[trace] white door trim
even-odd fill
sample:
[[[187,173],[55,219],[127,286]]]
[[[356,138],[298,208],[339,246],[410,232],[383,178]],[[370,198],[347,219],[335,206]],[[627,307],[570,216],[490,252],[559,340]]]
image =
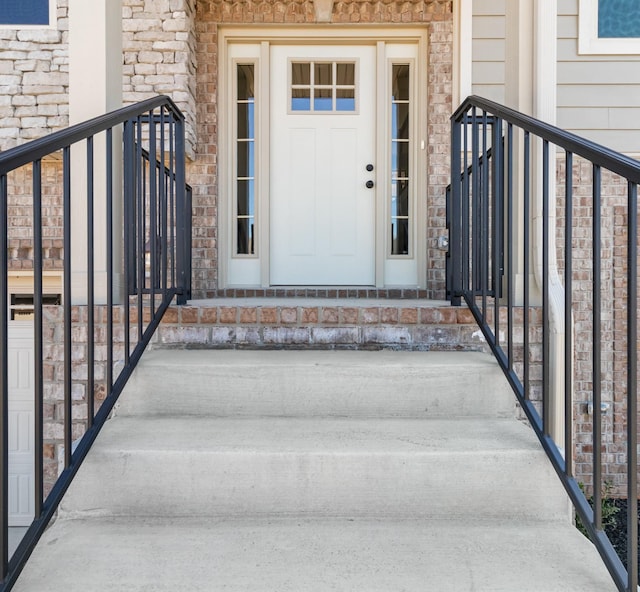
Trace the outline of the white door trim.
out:
[[[413,44],[417,47],[418,65],[414,70],[417,99],[415,125],[417,131],[414,153],[416,190],[415,199],[415,236],[412,243],[417,264],[417,280],[413,287],[426,288],[426,255],[427,145],[427,67],[428,27],[394,27],[373,25],[354,27],[299,26],[267,27],[227,26],[219,29],[219,78],[218,111],[219,115],[218,160],[218,287],[270,287],[269,250],[269,165],[268,161],[269,129],[269,49],[271,44],[368,44],[378,48],[377,72],[380,77],[389,67],[384,51],[387,44]],[[229,197],[233,179],[232,163],[228,157],[233,139],[232,115],[234,106],[230,89],[234,73],[231,67],[231,48],[242,46],[255,48],[243,50],[255,54],[260,104],[256,109],[257,133],[261,135],[260,148],[255,149],[261,160],[260,200],[257,245],[259,251],[252,264],[247,257],[238,265],[240,258],[232,256],[234,247],[232,243],[233,203]],[[385,265],[387,261],[387,243],[386,206],[379,196],[376,221],[375,283],[377,287],[392,286],[385,278]],[[384,85],[379,83],[376,99],[378,114],[386,119]],[[386,130],[378,130],[378,158],[385,150],[385,138],[380,137]],[[235,271],[242,266],[253,270],[249,273]],[[382,170],[378,169],[378,184],[383,183]]]

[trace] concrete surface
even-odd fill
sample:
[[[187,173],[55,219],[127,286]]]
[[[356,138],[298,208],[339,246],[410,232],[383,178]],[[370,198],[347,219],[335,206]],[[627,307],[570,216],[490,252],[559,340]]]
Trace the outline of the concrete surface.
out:
[[[569,520],[569,506],[559,482],[529,428],[514,420],[477,418],[439,419],[230,418],[188,417],[172,418],[114,418],[97,443],[64,499],[60,510],[66,515],[90,514],[99,515],[270,515],[448,517],[471,519],[477,515],[494,518],[514,517],[543,520]],[[119,484],[107,489],[104,483]]]
[[[567,499],[529,427],[514,418],[514,404],[501,373],[489,357],[481,354],[396,352],[275,352],[171,351],[146,354],[132,385],[126,389],[116,417],[108,422],[64,499],[58,519],[44,535],[13,591],[19,592],[306,592],[616,592],[594,547],[570,524]]]
[[[488,354],[469,352],[334,351],[157,350],[146,353],[119,402],[117,415],[179,414],[230,416],[315,416],[408,417],[412,418],[457,416],[514,417],[515,399],[499,368]]]
[[[357,520],[230,520],[157,518],[137,519],[63,521],[48,532],[13,592],[281,592],[336,591],[365,592],[614,592],[615,588],[590,543],[569,525],[484,522]]]

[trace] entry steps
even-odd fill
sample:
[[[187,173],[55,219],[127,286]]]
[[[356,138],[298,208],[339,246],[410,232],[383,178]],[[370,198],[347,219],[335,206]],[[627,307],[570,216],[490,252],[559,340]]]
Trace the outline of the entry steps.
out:
[[[14,589],[20,592],[147,591],[299,592],[303,591],[512,592],[615,592],[615,588],[594,547],[572,526],[569,501],[529,426],[516,419],[514,398],[494,361],[487,354],[465,352],[156,350],[146,353],[61,505],[57,521],[44,535]]]

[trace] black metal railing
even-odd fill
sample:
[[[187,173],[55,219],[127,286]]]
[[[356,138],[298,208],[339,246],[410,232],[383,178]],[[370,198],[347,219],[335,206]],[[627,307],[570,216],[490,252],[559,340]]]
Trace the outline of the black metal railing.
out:
[[[191,191],[185,181],[184,117],[169,97],[156,97],[91,120],[0,154],[0,243],[3,254],[0,272],[0,414],[3,422],[0,438],[0,592],[10,590],[100,431],[172,299],[182,304],[190,297],[191,249]],[[9,505],[15,502],[15,488],[9,488],[11,463],[9,414],[12,402],[9,331],[10,324],[23,322],[10,319],[9,274],[15,266],[33,269],[33,434],[33,475],[28,494],[33,507],[33,520],[12,554],[9,550]],[[12,205],[19,202],[33,211],[29,224],[32,257],[28,261],[7,259],[8,248],[16,239]],[[62,278],[62,305],[45,305],[43,278],[57,269]],[[57,258],[44,256],[44,238],[62,241],[62,254]],[[60,225],[50,224],[52,211],[60,214]],[[43,168],[54,172],[43,180]],[[19,238],[24,241],[24,227]]]
[[[640,162],[480,97],[469,97],[452,116],[452,179],[448,219],[450,231],[449,287],[452,304],[467,303],[571,499],[577,515],[593,541],[620,591],[636,592],[638,580],[637,509],[637,310],[638,190]],[[603,530],[603,490],[612,487],[627,498],[627,556],[621,559]],[[579,419],[581,433],[577,439],[574,424]],[[616,435],[614,422],[623,428]]]

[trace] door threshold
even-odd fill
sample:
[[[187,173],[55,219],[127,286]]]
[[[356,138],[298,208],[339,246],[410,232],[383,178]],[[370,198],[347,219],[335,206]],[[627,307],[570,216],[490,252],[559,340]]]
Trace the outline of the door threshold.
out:
[[[393,299],[407,299],[424,300],[430,298],[427,289],[412,287],[377,288],[373,287],[270,287],[268,288],[226,288],[215,290],[207,296],[211,298],[245,298],[249,297],[268,298],[332,298]]]

